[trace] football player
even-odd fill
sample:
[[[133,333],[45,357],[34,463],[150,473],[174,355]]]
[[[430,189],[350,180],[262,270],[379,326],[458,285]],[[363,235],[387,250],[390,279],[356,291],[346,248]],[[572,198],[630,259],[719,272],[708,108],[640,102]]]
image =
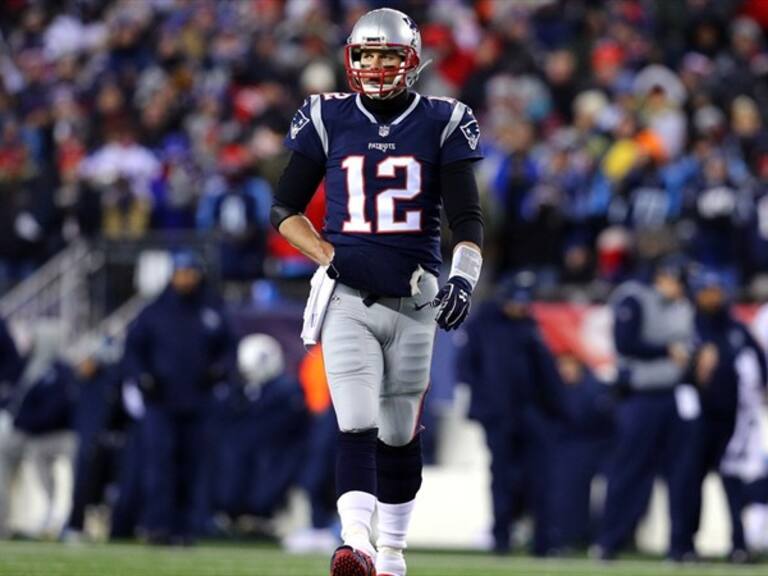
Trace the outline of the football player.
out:
[[[271,213],[272,224],[291,243],[338,280],[321,331],[325,366],[339,427],[336,483],[343,542],[331,560],[331,576],[405,575],[406,534],[422,474],[420,414],[427,389],[436,324],[448,331],[459,327],[469,312],[471,294],[480,276],[483,224],[472,164],[481,158],[478,123],[468,106],[449,98],[425,97],[411,90],[422,69],[420,32],[412,19],[400,11],[385,8],[368,12],[357,21],[345,46],[345,67],[352,92],[310,95],[294,117],[285,143],[293,152],[279,183]],[[439,291],[441,205],[445,208],[454,246],[449,278]],[[321,179],[325,178],[327,215],[321,235],[302,214]],[[377,547],[370,542],[373,510],[378,510]]]

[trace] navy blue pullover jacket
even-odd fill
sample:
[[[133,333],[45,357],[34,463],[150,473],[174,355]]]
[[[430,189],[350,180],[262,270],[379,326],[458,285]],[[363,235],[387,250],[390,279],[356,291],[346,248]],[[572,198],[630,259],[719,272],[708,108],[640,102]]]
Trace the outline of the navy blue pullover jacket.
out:
[[[71,369],[63,363],[56,362],[26,391],[18,406],[14,421],[15,427],[29,434],[36,435],[71,429],[77,400],[78,388]]]
[[[761,382],[766,383],[766,358],[759,345],[745,325],[733,317],[728,309],[723,309],[713,314],[708,314],[698,311],[695,318],[696,334],[700,346],[709,343],[713,344],[718,348],[719,361],[708,383],[697,383],[700,395],[703,413],[712,418],[726,420],[735,420],[737,411],[739,382],[736,367],[736,359],[746,348],[754,351],[759,362],[761,373]]]
[[[0,318],[0,410],[6,407],[12,395],[16,384],[23,368],[24,363],[19,353],[4,321]]]
[[[181,295],[170,286],[142,311],[129,329],[126,346],[125,364],[127,376],[139,382],[147,402],[178,412],[196,411],[207,407],[211,385],[227,378],[234,366],[234,342],[220,299],[202,288],[192,295]]]
[[[552,416],[563,417],[566,413],[562,397],[562,382],[551,353],[543,341],[536,322],[531,317],[511,318],[505,315],[498,303],[491,301],[482,304],[466,325],[467,341],[460,351],[457,369],[459,380],[470,385],[472,396],[469,414],[470,418],[487,423],[519,414],[526,408],[535,406]]]

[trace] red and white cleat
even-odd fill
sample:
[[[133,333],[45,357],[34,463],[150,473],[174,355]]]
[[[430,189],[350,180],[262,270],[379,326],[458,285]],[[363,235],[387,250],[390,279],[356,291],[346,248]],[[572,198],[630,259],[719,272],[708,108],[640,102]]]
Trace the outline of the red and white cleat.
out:
[[[376,570],[372,558],[367,554],[363,552],[346,545],[342,545],[336,549],[331,559],[330,576],[376,576]]]

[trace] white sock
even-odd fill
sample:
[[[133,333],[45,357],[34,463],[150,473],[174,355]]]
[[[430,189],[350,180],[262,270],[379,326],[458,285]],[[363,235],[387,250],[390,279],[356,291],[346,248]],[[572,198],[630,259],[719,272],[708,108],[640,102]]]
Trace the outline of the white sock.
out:
[[[407,568],[402,550],[397,550],[386,547],[379,547],[376,559],[376,573],[382,576],[405,576],[407,572]]]
[[[378,502],[378,538],[377,543],[378,547],[385,547],[403,551],[406,547],[406,539],[408,528],[415,503],[415,499],[408,502],[399,504],[389,504]]]
[[[350,491],[343,494],[337,501],[337,509],[340,517],[342,530],[341,535],[343,542],[347,545],[364,552],[375,558],[375,550],[371,542],[371,519],[376,506],[376,497],[372,494],[360,491]]]

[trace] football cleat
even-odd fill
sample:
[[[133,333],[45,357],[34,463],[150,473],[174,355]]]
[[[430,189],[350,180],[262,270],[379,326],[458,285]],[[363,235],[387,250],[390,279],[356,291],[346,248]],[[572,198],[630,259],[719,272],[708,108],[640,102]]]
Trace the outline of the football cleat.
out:
[[[373,561],[370,556],[363,552],[346,545],[342,545],[336,549],[331,559],[330,576],[376,576],[376,570]]]

